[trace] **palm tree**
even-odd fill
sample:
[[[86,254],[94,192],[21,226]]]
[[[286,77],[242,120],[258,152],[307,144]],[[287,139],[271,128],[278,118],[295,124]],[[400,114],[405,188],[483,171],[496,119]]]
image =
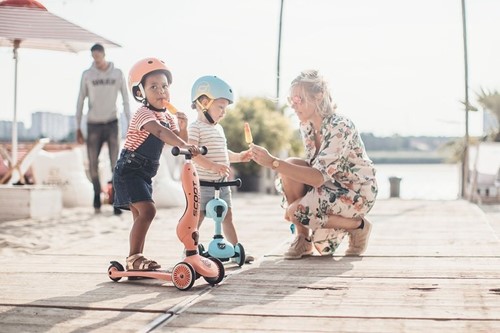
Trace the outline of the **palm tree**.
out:
[[[496,131],[497,132],[491,133],[491,136],[495,142],[500,142],[500,94],[497,90],[491,91],[485,91],[482,87],[480,93],[477,93],[477,101],[480,106],[485,110],[491,114],[497,119],[498,123]]]

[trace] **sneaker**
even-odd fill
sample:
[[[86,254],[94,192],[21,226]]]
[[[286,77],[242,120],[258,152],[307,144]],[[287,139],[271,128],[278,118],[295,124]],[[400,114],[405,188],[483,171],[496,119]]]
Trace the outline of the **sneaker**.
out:
[[[248,264],[253,262],[254,260],[255,262],[255,257],[253,255],[249,254],[245,256],[245,263]]]
[[[122,214],[122,210],[118,208],[114,207],[113,210],[113,214],[116,215],[120,215]]]
[[[289,248],[284,254],[284,259],[300,259],[304,256],[309,256],[313,254],[313,246],[311,240],[306,239],[304,235],[299,234],[292,243]]]
[[[245,264],[249,264],[253,262],[254,260],[255,262],[255,257],[252,255],[245,255]],[[231,262],[236,263],[238,263],[238,258],[234,257],[232,257],[231,260]]]
[[[349,246],[345,253],[348,256],[358,256],[365,252],[368,242],[372,228],[372,224],[365,218],[363,218],[364,222],[364,227],[361,229],[355,229],[348,232],[349,236]]]

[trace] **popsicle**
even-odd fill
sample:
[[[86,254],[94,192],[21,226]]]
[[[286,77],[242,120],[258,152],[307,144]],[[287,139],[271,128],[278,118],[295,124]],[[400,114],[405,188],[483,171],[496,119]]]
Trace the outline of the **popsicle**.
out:
[[[165,107],[169,110],[171,114],[176,114],[178,111],[172,104],[165,100],[163,104],[164,104],[164,108]]]
[[[253,141],[253,139],[250,127],[247,121],[246,123],[245,121],[244,125],[245,139],[246,143],[251,144]]]

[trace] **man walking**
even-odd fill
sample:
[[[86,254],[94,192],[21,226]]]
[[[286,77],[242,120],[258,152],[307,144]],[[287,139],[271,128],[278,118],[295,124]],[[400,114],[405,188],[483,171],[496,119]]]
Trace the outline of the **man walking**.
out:
[[[121,70],[114,67],[112,62],[106,61],[104,47],[98,43],[91,47],[91,53],[94,60],[90,68],[84,71],[82,75],[76,113],[77,131],[77,143],[82,144],[86,143],[81,129],[84,101],[88,97],[87,130],[87,149],[89,165],[89,172],[94,191],[93,207],[96,213],[100,213],[101,203],[101,187],[98,168],[98,160],[103,144],[107,143],[111,168],[112,173],[116,163],[120,147],[119,113],[116,104],[118,92],[122,93],[123,109],[127,119],[127,124],[130,120],[130,111],[127,86],[125,78]],[[120,209],[114,209],[114,214],[121,214]]]

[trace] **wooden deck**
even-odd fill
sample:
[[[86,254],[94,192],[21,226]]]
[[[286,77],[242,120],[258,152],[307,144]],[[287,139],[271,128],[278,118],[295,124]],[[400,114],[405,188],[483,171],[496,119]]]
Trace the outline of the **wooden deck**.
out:
[[[123,261],[128,249],[129,215],[113,216],[110,210],[97,218],[83,209],[65,210],[58,220],[1,222],[0,226],[12,236],[22,237],[15,224],[32,225],[32,237],[41,228],[51,233],[40,233],[37,244],[25,251],[14,248],[0,259],[0,332],[7,332],[335,332],[500,332],[500,219],[490,219],[475,205],[465,201],[407,201],[398,199],[380,200],[370,215],[374,226],[367,254],[359,258],[343,256],[347,238],[334,257],[312,257],[296,261],[283,260],[282,255],[292,238],[287,223],[283,222],[278,197],[236,194],[234,205],[234,214],[241,241],[247,251],[257,256],[258,261],[242,268],[226,264],[227,278],[218,286],[210,287],[200,278],[189,291],[179,291],[171,284],[153,280],[111,282],[106,275],[110,260]],[[174,228],[182,208],[160,209],[148,237],[146,254],[168,267],[180,261],[182,247],[175,237]],[[208,242],[213,232],[213,223],[207,219],[201,229],[202,242]],[[62,236],[67,242],[57,242]]]

